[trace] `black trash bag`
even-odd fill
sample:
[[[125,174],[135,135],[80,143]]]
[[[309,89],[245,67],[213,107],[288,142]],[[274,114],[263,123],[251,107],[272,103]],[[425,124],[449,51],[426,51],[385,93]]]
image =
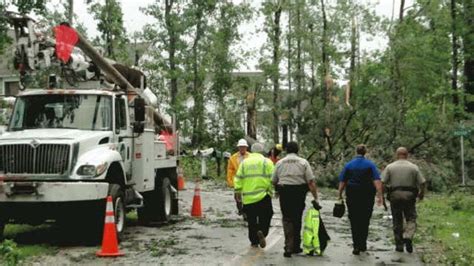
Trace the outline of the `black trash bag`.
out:
[[[343,200],[339,201],[341,202],[336,202],[333,209],[333,216],[339,218],[343,217],[345,212],[345,205]]]

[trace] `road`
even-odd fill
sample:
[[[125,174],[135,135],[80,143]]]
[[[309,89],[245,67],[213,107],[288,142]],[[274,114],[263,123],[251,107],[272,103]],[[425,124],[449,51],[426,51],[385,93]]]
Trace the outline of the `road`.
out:
[[[422,265],[418,254],[396,253],[391,242],[391,221],[382,217],[389,215],[380,208],[376,208],[371,224],[368,247],[368,251],[358,256],[352,255],[350,230],[347,216],[340,219],[332,217],[332,208],[334,201],[327,195],[322,194],[322,216],[331,237],[331,241],[322,257],[310,257],[302,255],[295,255],[291,258],[283,258],[284,239],[278,200],[274,199],[273,204],[275,213],[265,249],[251,248],[247,236],[247,229],[243,220],[236,212],[232,191],[211,181],[204,181],[201,186],[201,196],[204,218],[190,218],[190,212],[194,191],[194,184],[187,182],[187,190],[180,192],[181,213],[172,223],[146,227],[136,225],[136,220],[132,218],[119,248],[127,255],[123,257],[111,259],[101,259],[94,257],[98,247],[89,247],[74,239],[81,237],[70,233],[55,233],[54,229],[40,229],[25,233],[16,239],[20,244],[45,242],[58,248],[54,254],[31,258],[25,263],[44,265],[58,264],[131,265],[143,264],[186,265],[351,265],[374,265],[397,264]],[[33,242],[26,240],[34,238]],[[52,241],[56,237],[61,239]]]

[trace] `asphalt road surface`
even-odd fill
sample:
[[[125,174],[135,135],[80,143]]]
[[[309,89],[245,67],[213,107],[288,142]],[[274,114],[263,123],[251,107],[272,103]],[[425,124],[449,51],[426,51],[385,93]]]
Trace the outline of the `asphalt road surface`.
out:
[[[180,215],[174,218],[173,222],[149,227],[137,226],[135,218],[130,220],[120,247],[126,256],[117,258],[97,258],[94,253],[100,248],[96,246],[83,246],[78,236],[55,232],[54,228],[38,229],[17,237],[16,241],[22,244],[40,244],[44,242],[58,249],[54,254],[31,258],[24,263],[35,265],[69,264],[100,265],[154,265],[158,264],[171,265],[332,265],[378,265],[397,264],[418,265],[422,264],[416,251],[412,254],[395,252],[392,240],[391,221],[387,218],[389,214],[380,207],[376,207],[371,223],[368,246],[368,251],[358,256],[352,255],[351,236],[347,215],[341,219],[332,217],[332,209],[334,202],[329,195],[321,195],[323,209],[321,213],[331,239],[323,256],[315,256],[295,255],[291,258],[283,258],[284,237],[278,200],[273,198],[274,214],[266,248],[251,248],[247,235],[246,223],[237,215],[232,191],[211,181],[204,181],[201,185],[201,198],[204,217],[200,219],[189,217],[194,193],[194,183],[186,182],[187,190],[180,192]],[[310,205],[310,197],[308,196],[307,209]]]

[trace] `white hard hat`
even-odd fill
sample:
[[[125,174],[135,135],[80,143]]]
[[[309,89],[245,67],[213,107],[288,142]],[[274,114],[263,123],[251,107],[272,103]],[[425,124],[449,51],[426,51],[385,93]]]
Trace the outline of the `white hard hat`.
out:
[[[243,146],[248,147],[247,141],[244,139],[240,139],[238,142],[237,147],[241,147]]]

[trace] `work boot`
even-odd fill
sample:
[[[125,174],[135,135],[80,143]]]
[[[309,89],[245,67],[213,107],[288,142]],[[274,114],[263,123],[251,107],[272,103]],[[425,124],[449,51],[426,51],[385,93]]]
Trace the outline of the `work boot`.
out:
[[[291,253],[295,254],[298,254],[304,251],[302,249],[298,247],[299,248],[295,248],[295,250]]]
[[[403,246],[404,245],[398,245],[397,243],[395,250],[398,252],[403,252],[404,251]]]
[[[404,239],[405,244],[405,248],[408,253],[412,253],[413,251],[413,247],[412,240],[410,239]]]
[[[266,246],[266,242],[265,237],[262,231],[258,231],[257,234],[259,240],[259,244],[261,248],[265,248]]]
[[[359,255],[360,253],[360,249],[358,248],[354,248],[352,252],[353,255]]]

